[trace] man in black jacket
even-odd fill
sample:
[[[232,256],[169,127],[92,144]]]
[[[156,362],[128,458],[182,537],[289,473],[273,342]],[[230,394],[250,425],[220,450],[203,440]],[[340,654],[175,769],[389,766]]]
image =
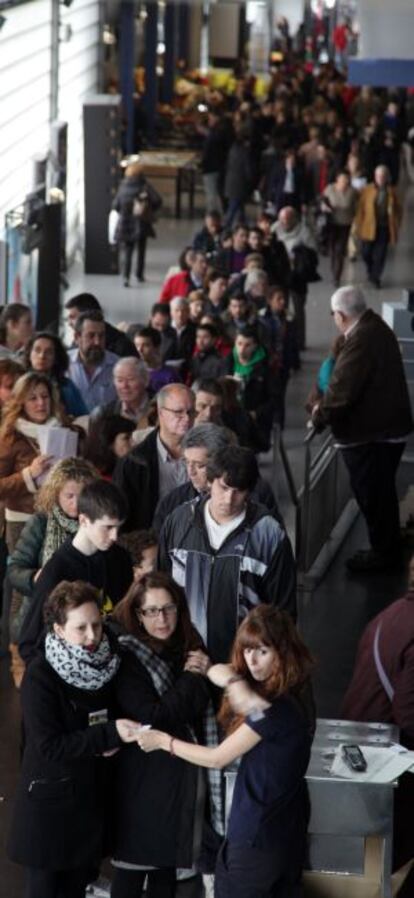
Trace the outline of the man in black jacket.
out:
[[[160,533],[159,566],[170,573],[185,590],[192,621],[204,639],[213,662],[227,662],[238,625],[251,608],[262,602],[278,606],[296,617],[296,588],[295,565],[289,540],[283,528],[267,510],[250,499],[250,495],[257,481],[258,473],[257,463],[253,453],[248,449],[232,446],[220,450],[207,465],[207,475],[210,486],[210,496],[203,499],[196,499],[176,509],[167,519]]]
[[[112,483],[102,480],[96,480],[84,487],[78,501],[79,528],[73,539],[66,540],[46,563],[36,583],[30,608],[22,626],[18,650],[25,661],[32,659],[38,641],[43,632],[43,605],[52,590],[63,580],[71,581],[80,580],[90,584],[101,591],[102,611],[109,612],[115,604],[123,598],[132,582],[133,574],[131,559],[129,553],[116,543],[119,529],[126,514],[126,504],[118,489]]]
[[[107,350],[121,357],[125,356],[129,357],[134,356],[138,357],[138,353],[132,341],[121,331],[105,320],[105,345]],[[80,315],[87,311],[93,310],[102,311],[102,307],[94,295],[87,293],[81,293],[68,300],[65,304],[65,309],[67,312],[67,318],[69,326],[74,330],[76,322]]]
[[[161,389],[156,396],[159,419],[159,427],[152,432],[133,450],[124,458],[118,461],[112,478],[127,499],[129,511],[125,527],[126,531],[150,528],[158,501],[172,489],[187,481],[187,474],[182,457],[182,441],[185,434],[192,425],[194,417],[194,396],[191,390],[182,384],[171,384]]]
[[[358,553],[347,561],[348,568],[355,572],[379,571],[401,565],[401,548],[398,498],[396,488],[396,475],[407,437],[413,426],[410,403],[400,349],[393,333],[380,316],[367,308],[363,291],[359,287],[347,286],[337,289],[331,299],[331,307],[336,326],[345,339],[337,360],[327,391],[313,410],[312,418],[317,430],[330,425],[349,472],[352,487],[359,506],[366,520],[371,547]]]
[[[213,423],[203,423],[195,426],[188,431],[183,440],[183,456],[189,478],[187,482],[175,488],[158,503],[153,522],[153,528],[158,534],[168,515],[180,506],[200,496],[206,496],[209,492],[209,486],[207,478],[207,465],[217,451],[225,447],[237,445],[237,436],[227,428]],[[251,496],[255,501],[264,506],[279,522],[283,524],[271,486],[266,480],[259,476]]]

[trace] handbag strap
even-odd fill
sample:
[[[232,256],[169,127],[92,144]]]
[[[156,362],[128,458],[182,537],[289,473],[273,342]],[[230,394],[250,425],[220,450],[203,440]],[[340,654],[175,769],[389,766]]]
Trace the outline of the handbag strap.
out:
[[[394,697],[395,691],[385,670],[382,663],[379,650],[379,639],[382,623],[381,621],[378,625],[375,633],[373,651],[375,664],[377,673],[388,699],[392,702]]]

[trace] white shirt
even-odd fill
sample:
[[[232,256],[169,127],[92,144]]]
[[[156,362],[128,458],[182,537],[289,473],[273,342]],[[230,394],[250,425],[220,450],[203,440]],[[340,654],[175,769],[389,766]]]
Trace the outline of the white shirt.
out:
[[[241,524],[245,517],[246,513],[245,509],[236,517],[232,519],[226,524],[219,524],[211,516],[209,509],[210,502],[207,502],[204,508],[204,517],[210,545],[214,550],[218,550],[230,534],[232,532]]]
[[[159,470],[159,500],[177,487],[187,482],[188,478],[187,468],[182,458],[175,459],[169,452],[167,448],[162,442],[158,433],[157,440],[158,470]]]

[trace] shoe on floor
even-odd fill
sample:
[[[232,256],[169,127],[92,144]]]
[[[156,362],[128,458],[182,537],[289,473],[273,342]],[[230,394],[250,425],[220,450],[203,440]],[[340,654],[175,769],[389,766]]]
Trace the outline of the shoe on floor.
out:
[[[371,573],[396,569],[401,568],[401,557],[399,553],[391,555],[382,555],[374,550],[370,549],[356,552],[355,554],[346,560],[346,568],[352,573]]]
[[[125,279],[123,283],[124,285],[124,287],[129,287],[129,280],[127,279]]]

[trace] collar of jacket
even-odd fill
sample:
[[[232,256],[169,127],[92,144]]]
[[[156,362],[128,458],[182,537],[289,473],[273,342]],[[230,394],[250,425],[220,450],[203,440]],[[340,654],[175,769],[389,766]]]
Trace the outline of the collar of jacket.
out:
[[[264,516],[270,515],[269,511],[263,506],[258,504],[254,500],[248,499],[246,506],[246,515],[242,522],[236,530],[232,532],[232,535],[240,529],[253,529],[254,525]],[[199,495],[191,501],[191,513],[193,518],[194,524],[205,531],[206,529],[204,517],[204,509],[205,505],[210,499],[210,495],[204,496]]]

